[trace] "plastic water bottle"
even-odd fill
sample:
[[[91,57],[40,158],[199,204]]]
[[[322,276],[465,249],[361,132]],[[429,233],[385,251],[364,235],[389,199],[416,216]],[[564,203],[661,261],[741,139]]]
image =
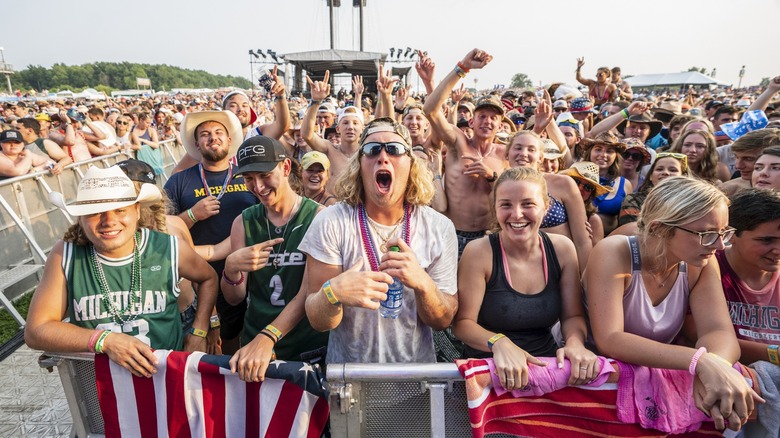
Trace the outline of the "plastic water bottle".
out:
[[[393,282],[389,287],[386,300],[380,302],[380,315],[384,318],[396,319],[401,312],[403,302],[404,284],[398,279],[393,277]],[[397,252],[401,249],[397,246],[393,246],[388,249]]]

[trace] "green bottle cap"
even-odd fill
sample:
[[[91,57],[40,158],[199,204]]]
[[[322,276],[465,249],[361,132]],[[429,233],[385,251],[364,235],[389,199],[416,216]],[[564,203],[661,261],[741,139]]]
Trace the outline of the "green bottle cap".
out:
[[[389,251],[400,252],[400,247],[394,245],[389,247]]]

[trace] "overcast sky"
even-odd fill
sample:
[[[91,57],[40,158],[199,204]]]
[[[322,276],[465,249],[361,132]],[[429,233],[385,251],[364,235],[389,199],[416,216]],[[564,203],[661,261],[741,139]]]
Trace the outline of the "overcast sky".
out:
[[[471,48],[478,47],[491,53],[495,60],[482,71],[472,72],[466,80],[470,88],[477,78],[479,89],[509,83],[513,74],[523,72],[536,83],[575,82],[576,57],[585,56],[584,76],[594,78],[598,66],[621,66],[624,75],[679,72],[694,66],[717,70],[717,79],[736,85],[741,65],[747,66],[742,85],[756,84],[763,78],[780,74],[776,45],[780,14],[780,0],[722,0],[584,1],[454,0],[366,0],[364,50],[387,53],[391,47],[426,49],[437,65],[437,81]],[[0,27],[0,47],[4,47],[5,60],[19,70],[29,65],[51,66],[56,61],[70,65],[101,61],[164,64],[250,78],[249,49],[272,49],[281,54],[329,48],[328,11],[325,0],[252,1],[246,0],[205,1],[135,0],[123,2],[109,0],[45,1],[4,1],[4,19]],[[350,0],[341,0],[344,6],[336,9],[338,34],[336,48],[357,50],[357,8],[352,8]]]

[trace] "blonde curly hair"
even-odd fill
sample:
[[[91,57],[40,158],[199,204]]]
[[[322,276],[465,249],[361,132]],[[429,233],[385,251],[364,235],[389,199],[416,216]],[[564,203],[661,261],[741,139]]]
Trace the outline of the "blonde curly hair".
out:
[[[414,155],[409,153],[411,163],[409,177],[406,183],[406,191],[404,197],[405,202],[411,205],[429,205],[434,196],[433,175],[426,165]],[[359,151],[349,159],[347,167],[337,179],[335,185],[335,196],[349,205],[354,206],[364,201],[364,189],[361,174],[361,161],[363,154]],[[373,133],[371,129],[380,126],[388,126],[403,139],[404,144],[409,148],[411,143],[408,129],[389,118],[378,118],[367,124],[360,140],[361,148],[365,143],[367,137]]]

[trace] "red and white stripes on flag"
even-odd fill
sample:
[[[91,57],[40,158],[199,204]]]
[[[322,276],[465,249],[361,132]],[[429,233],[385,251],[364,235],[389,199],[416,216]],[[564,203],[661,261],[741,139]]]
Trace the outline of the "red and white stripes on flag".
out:
[[[109,360],[106,355],[95,355],[95,366],[97,389],[107,437],[270,437],[297,437],[318,438],[325,427],[330,414],[320,369],[304,362],[275,361],[270,364],[264,382],[247,383],[230,373],[228,362],[230,356],[215,356],[197,352],[190,353],[159,350],[154,352],[159,361],[157,373],[150,378],[135,377],[123,367]]]

